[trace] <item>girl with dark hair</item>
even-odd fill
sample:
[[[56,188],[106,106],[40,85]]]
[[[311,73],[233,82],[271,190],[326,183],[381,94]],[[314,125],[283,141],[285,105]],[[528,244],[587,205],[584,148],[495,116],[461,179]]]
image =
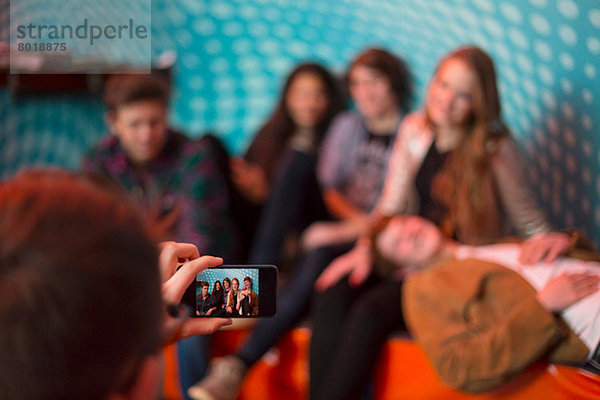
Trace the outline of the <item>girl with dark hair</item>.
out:
[[[342,399],[359,398],[371,374],[380,348],[391,332],[404,327],[401,305],[403,278],[410,272],[410,266],[395,272],[373,261],[372,238],[394,214],[411,213],[425,217],[440,226],[445,235],[467,244],[487,244],[498,240],[515,230],[526,237],[536,234],[528,243],[534,250],[523,248],[526,260],[536,261],[546,255],[553,257],[569,248],[570,239],[566,235],[549,233],[549,225],[528,188],[516,148],[500,116],[500,105],[493,62],[485,52],[477,47],[467,46],[455,50],[441,60],[429,86],[423,110],[408,115],[400,127],[382,197],[375,212],[371,214],[370,229],[351,251],[335,260],[319,277],[315,286],[322,292],[316,296],[313,309],[313,332],[310,349],[311,399]]]
[[[313,221],[329,217],[320,192],[315,173],[317,158],[317,152],[325,133],[335,115],[345,108],[336,80],[327,70],[318,64],[306,63],[295,68],[286,80],[281,98],[273,115],[260,131],[247,152],[246,159],[255,163],[254,168],[238,161],[238,167],[233,166],[234,178],[240,188],[256,201],[263,199],[269,193],[263,208],[249,256],[250,263],[266,263],[282,265],[281,256],[284,240],[291,231],[301,232]]]
[[[222,284],[223,288],[223,297],[226,303],[226,301],[228,296],[231,289],[231,280],[227,277],[226,276],[223,280]]]
[[[277,178],[277,183],[262,215],[250,259],[254,263],[278,263],[284,235],[291,224],[295,224],[299,232],[303,232],[302,241],[304,249],[313,249],[324,246],[343,243],[355,239],[376,201],[383,185],[388,159],[397,128],[410,100],[410,76],[404,63],[387,51],[379,48],[370,48],[359,54],[350,65],[346,78],[347,88],[357,110],[342,112],[333,121],[319,150],[318,163],[316,157],[302,162],[300,155],[292,159],[284,158],[282,164],[293,168],[283,168]],[[318,166],[316,176],[312,171],[316,162]]]
[[[300,199],[297,193],[314,193],[312,200],[321,203],[322,217],[313,212],[319,207],[312,207],[312,219],[305,219],[305,226],[310,226],[303,232],[303,244],[306,251],[301,255],[279,298],[277,316],[260,321],[235,355],[231,355],[213,361],[205,378],[188,391],[189,397],[200,399],[208,395],[218,399],[234,399],[247,369],[257,361],[290,329],[294,326],[308,309],[314,283],[319,274],[335,256],[349,249],[350,243],[360,233],[360,225],[376,203],[384,181],[388,159],[396,133],[409,99],[409,75],[403,63],[387,51],[380,49],[366,49],[351,63],[348,73],[348,89],[358,111],[343,112],[334,119],[320,147],[318,159],[308,160],[298,168],[281,168],[265,208],[250,261],[254,263],[275,263],[289,222],[298,215],[300,207],[311,203]],[[283,161],[297,166],[302,159],[297,156],[293,162]],[[316,161],[318,166],[316,175],[313,170]],[[313,222],[326,220],[331,222]]]
[[[253,201],[260,204],[265,201],[278,170],[281,159],[288,148],[296,149],[308,153],[315,152],[332,119],[337,113],[345,108],[334,77],[321,65],[313,63],[306,63],[298,66],[287,77],[283,90],[274,112],[269,119],[258,132],[247,151],[244,159],[234,159],[231,163],[233,179],[240,191]]]
[[[216,280],[218,281],[215,281],[211,295],[213,298],[213,303],[215,307],[219,310],[223,308],[224,302],[224,292],[220,281]]]
[[[303,228],[301,220],[321,218],[324,206],[315,199],[314,171],[316,160],[316,152],[333,117],[346,107],[336,80],[323,66],[313,63],[305,63],[294,68],[285,81],[280,98],[272,115],[259,131],[248,149],[244,158],[234,158],[229,161],[228,169],[231,175],[234,210],[245,244],[244,250],[251,263],[264,262],[280,264],[278,259],[283,237],[293,227]],[[281,196],[285,199],[282,205]]]

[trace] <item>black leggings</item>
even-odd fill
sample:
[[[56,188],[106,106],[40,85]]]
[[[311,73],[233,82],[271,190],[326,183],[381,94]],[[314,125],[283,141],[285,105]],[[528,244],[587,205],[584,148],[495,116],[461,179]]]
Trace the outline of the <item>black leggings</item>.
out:
[[[326,291],[315,296],[312,308],[313,333],[310,345],[310,399],[315,400],[359,399],[370,380],[381,348],[391,333],[399,329],[405,329],[401,308],[402,282],[390,278],[385,280],[372,275],[358,288],[350,287],[347,278],[342,278],[338,284]]]
[[[283,246],[285,236],[291,231],[301,232],[315,221],[331,220],[320,189],[315,172],[316,156],[298,151],[289,149],[282,158],[278,167],[279,171],[273,183],[269,196],[261,214],[249,258],[250,264],[260,264],[264,263],[280,265],[281,260],[280,253]]]
[[[279,293],[277,316],[270,318],[261,319],[245,342],[237,352],[237,356],[250,366],[259,360],[286,333],[298,322],[309,309],[315,281],[323,270],[330,262],[338,256],[345,253],[351,249],[352,243],[318,248],[307,252],[303,255],[294,272],[285,286]]]

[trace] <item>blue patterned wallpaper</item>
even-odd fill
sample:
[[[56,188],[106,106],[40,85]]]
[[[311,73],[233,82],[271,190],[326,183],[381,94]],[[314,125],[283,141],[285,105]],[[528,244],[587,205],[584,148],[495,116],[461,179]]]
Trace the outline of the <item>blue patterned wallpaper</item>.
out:
[[[456,45],[474,43],[486,49],[495,60],[499,76],[504,116],[528,158],[530,175],[538,194],[554,224],[558,227],[575,225],[584,229],[600,245],[600,5],[599,0],[340,0],[333,2],[322,0],[154,0],[152,10],[153,55],[172,49],[178,56],[172,114],[173,124],[195,136],[209,129],[219,133],[231,151],[241,153],[277,98],[281,80],[296,61],[318,59],[340,73],[359,50],[368,45],[385,46],[405,58],[413,71],[418,95],[414,106],[420,105],[424,88],[439,57]],[[80,156],[104,131],[102,109],[97,99],[67,98],[28,99],[17,103],[0,90],[0,176],[7,177],[23,166],[40,163],[76,167]]]
[[[217,268],[209,268],[196,275],[196,281],[199,282],[205,280],[209,282],[209,293],[212,294],[215,281],[219,280],[222,285],[223,283],[223,279],[227,277],[230,281],[234,278],[237,278],[239,283],[239,289],[244,289],[244,278],[249,276],[253,284],[252,286],[254,291],[259,295],[259,270],[256,268],[223,269]],[[196,291],[196,295],[201,294],[201,287],[197,286]]]

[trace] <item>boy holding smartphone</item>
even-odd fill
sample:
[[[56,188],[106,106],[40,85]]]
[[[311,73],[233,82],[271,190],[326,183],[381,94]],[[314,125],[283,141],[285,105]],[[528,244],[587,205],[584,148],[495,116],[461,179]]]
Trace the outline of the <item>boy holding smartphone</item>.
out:
[[[159,251],[143,218],[127,200],[98,185],[98,180],[64,171],[28,171],[14,179],[0,184],[0,343],[0,397],[4,400],[71,399],[105,400],[119,398],[146,400],[158,398],[163,375],[162,346],[191,335],[212,333],[221,326],[232,323],[227,319],[187,319],[186,314],[175,306],[197,273],[208,267],[220,266],[222,259],[215,257],[200,257],[197,248],[190,244],[164,243]],[[178,271],[181,260],[186,260]]]
[[[231,215],[229,197],[226,180],[218,168],[215,151],[210,141],[203,139],[191,139],[169,127],[168,119],[170,90],[166,79],[159,75],[122,74],[113,76],[107,81],[104,99],[107,108],[106,119],[110,132],[83,158],[83,170],[99,173],[114,180],[126,191],[148,218],[158,221],[166,233],[162,239],[190,243],[197,246],[201,254],[218,254],[229,259],[233,258],[237,241]],[[210,337],[194,337],[180,343],[178,347],[178,359],[180,364],[181,384],[185,389],[204,373],[208,361]]]

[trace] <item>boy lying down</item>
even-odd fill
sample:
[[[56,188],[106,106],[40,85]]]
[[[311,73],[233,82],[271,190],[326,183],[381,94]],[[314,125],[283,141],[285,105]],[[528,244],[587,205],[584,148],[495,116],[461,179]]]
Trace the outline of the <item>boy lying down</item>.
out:
[[[423,347],[442,380],[454,387],[472,392],[489,390],[509,380],[535,361],[542,359],[550,362],[583,366],[597,373],[600,359],[597,349],[600,336],[600,293],[599,289],[600,263],[569,258],[559,258],[550,263],[542,262],[529,266],[523,266],[518,262],[519,244],[498,244],[478,247],[466,246],[444,239],[436,226],[420,217],[403,216],[395,218],[377,240],[378,250],[382,256],[395,264],[414,269],[431,266],[408,275],[403,290],[403,312],[410,332]]]

